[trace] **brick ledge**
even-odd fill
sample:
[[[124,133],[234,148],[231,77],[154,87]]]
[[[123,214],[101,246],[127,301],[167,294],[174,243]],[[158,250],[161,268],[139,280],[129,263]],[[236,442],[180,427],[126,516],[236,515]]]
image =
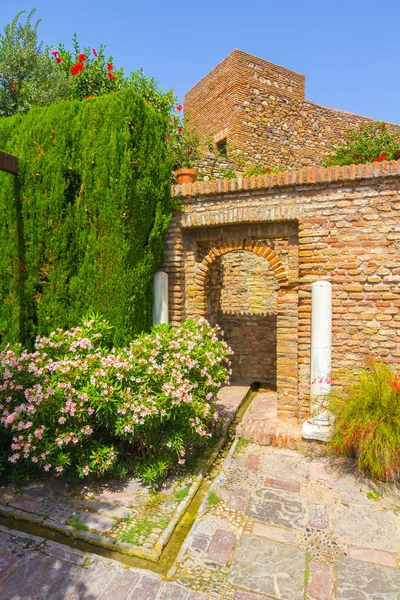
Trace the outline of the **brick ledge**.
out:
[[[330,167],[308,167],[295,170],[290,170],[273,174],[239,178],[196,182],[192,184],[171,186],[171,192],[173,197],[199,196],[221,194],[250,190],[259,190],[299,185],[307,185],[354,180],[358,180],[389,176],[400,176],[400,160],[392,160],[364,164]]]

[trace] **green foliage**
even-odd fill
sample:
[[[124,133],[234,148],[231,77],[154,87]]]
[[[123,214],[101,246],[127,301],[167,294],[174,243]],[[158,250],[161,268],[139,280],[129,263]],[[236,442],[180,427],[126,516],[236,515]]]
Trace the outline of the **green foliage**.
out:
[[[305,562],[305,568],[304,581],[306,587],[310,581],[311,577],[310,563],[311,561],[311,554],[309,550],[306,551]]]
[[[361,369],[352,382],[342,390],[331,394],[328,401],[328,407],[332,412],[335,418],[333,435],[329,444],[330,450],[345,456],[351,451],[355,451],[358,467],[366,471],[374,478],[388,481],[397,479],[400,474],[400,387],[399,374],[386,365],[378,361],[371,361],[368,367]]]
[[[186,498],[190,491],[190,487],[184,487],[175,493],[175,497],[178,501],[182,501],[185,497]]]
[[[25,11],[19,11],[13,21],[5,26],[3,34],[0,34],[0,116],[9,116],[13,114],[26,112],[33,106],[45,106],[65,97],[68,91],[68,80],[64,73],[58,70],[55,63],[50,57],[48,48],[43,48],[43,43],[38,41],[37,30],[40,20],[37,20],[33,25],[31,21],[36,9],[33,9],[27,17],[25,24],[20,23],[20,17]]]
[[[106,57],[104,52],[105,48],[103,44],[98,50],[86,47],[81,50],[77,38],[76,33],[73,36],[73,52],[68,51],[62,43],[58,48],[58,50],[51,53],[55,67],[58,72],[62,73],[64,78],[69,82],[67,93],[67,97],[71,99],[83,99],[94,96],[97,96],[121,90],[126,85],[122,69],[115,70],[112,57]]]
[[[207,498],[207,502],[209,506],[214,506],[218,504],[221,500],[221,499],[217,494],[215,491],[211,491],[208,496]]]
[[[3,449],[3,462],[21,472],[30,473],[34,467],[51,474],[72,478],[118,472],[118,463],[124,469],[131,468],[147,482],[152,482],[165,475],[174,463],[185,464],[185,455],[209,439],[215,412],[214,398],[220,385],[228,380],[229,347],[217,337],[217,331],[204,320],[196,324],[189,321],[178,327],[156,326],[150,335],[142,335],[125,348],[111,348],[112,334],[106,321],[94,318],[71,330],[58,329],[47,338],[37,337],[33,354],[8,345],[0,355],[0,422],[6,433]],[[155,506],[160,498],[153,496],[148,500]]]
[[[381,500],[383,497],[383,496],[380,492],[374,491],[370,491],[366,493],[367,498],[372,500],[377,501]]]
[[[347,132],[344,141],[337,146],[327,157],[323,163],[324,167],[357,164],[378,161],[400,159],[400,135],[398,131],[391,131],[389,126],[381,121],[376,122],[371,122]]]
[[[159,528],[164,529],[168,523],[168,519],[162,518],[157,521],[150,520],[146,518],[141,518],[134,522],[132,517],[128,517],[124,520],[126,527],[117,533],[118,537],[121,542],[137,545],[144,542],[149,535],[154,531],[152,530]]]
[[[86,531],[88,530],[88,526],[84,523],[80,521],[78,516],[76,516],[66,521],[66,524],[72,527],[78,531]]]
[[[200,148],[200,138],[196,126],[192,125],[189,114],[186,114],[183,124],[177,120],[177,126],[169,133],[169,147],[173,160],[173,166],[174,170],[182,168],[193,168],[202,155]]]
[[[87,100],[66,102],[43,109],[34,108],[22,117],[18,115],[0,120],[0,147],[20,158],[20,172],[17,180],[6,173],[0,173],[0,343],[9,342],[31,343],[36,335],[46,335],[56,328],[75,326],[88,311],[100,312],[115,328],[114,343],[123,345],[138,332],[151,327],[152,275],[161,261],[165,236],[172,211],[169,184],[171,169],[164,138],[167,125],[166,119],[129,88],[121,92]]]
[[[279,172],[285,170],[285,167],[281,166],[277,167],[266,167],[263,165],[255,165],[250,167],[244,171],[244,176],[248,177],[262,175],[278,173]]]
[[[239,436],[236,446],[234,454],[234,457],[236,457],[240,454],[242,450],[250,444],[251,444],[251,441],[241,436]]]

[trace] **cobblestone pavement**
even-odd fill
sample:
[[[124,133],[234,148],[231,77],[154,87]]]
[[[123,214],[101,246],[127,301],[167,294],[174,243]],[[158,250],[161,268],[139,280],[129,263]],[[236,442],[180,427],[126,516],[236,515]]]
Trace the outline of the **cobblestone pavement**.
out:
[[[400,492],[393,486],[377,486],[373,482],[356,478],[350,461],[339,464],[320,457],[307,456],[291,450],[253,445],[240,439],[233,446],[209,492],[166,580],[149,571],[124,567],[121,563],[85,553],[53,542],[0,527],[0,600],[265,600],[273,598],[287,600],[400,600]]]
[[[293,600],[400,600],[400,490],[393,486],[377,485],[370,481],[356,478],[351,461],[335,461],[290,450],[254,445],[240,439],[232,449],[210,491],[169,575],[178,582],[204,595],[210,600],[263,600],[269,598]]]
[[[151,572],[139,569],[125,568],[120,563],[74,549],[39,537],[26,535],[0,526],[0,600],[205,600],[203,596],[199,595],[171,582],[165,582]]]

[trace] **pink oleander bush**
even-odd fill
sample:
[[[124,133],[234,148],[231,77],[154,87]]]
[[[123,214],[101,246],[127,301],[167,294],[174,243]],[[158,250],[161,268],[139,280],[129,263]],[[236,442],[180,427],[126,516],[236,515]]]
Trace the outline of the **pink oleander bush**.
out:
[[[0,354],[0,420],[6,437],[10,439],[5,469],[16,466],[24,473],[35,469],[66,477],[101,475],[107,472],[118,473],[128,463],[148,481],[164,474],[176,462],[183,465],[187,451],[211,436],[211,425],[216,416],[214,398],[221,384],[228,381],[231,351],[221,337],[217,328],[212,328],[206,320],[188,321],[178,327],[156,326],[150,334],[138,336],[128,347],[111,349],[112,329],[106,321],[93,317],[71,330],[56,329],[48,338],[37,337],[33,353],[18,346],[7,346]]]

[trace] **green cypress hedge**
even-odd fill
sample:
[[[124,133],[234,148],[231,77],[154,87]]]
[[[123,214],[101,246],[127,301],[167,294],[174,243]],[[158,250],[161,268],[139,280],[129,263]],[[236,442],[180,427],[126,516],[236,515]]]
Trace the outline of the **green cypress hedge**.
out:
[[[19,157],[20,172],[18,178],[0,172],[0,344],[19,341],[29,345],[36,335],[46,335],[57,327],[73,328],[87,312],[101,313],[115,328],[115,344],[125,344],[129,338],[151,326],[152,274],[161,261],[165,236],[172,210],[170,183],[171,165],[165,142],[166,120],[137,94],[128,89],[121,92],[82,101],[71,101],[44,108],[33,108],[27,115],[0,119],[0,148]]]

